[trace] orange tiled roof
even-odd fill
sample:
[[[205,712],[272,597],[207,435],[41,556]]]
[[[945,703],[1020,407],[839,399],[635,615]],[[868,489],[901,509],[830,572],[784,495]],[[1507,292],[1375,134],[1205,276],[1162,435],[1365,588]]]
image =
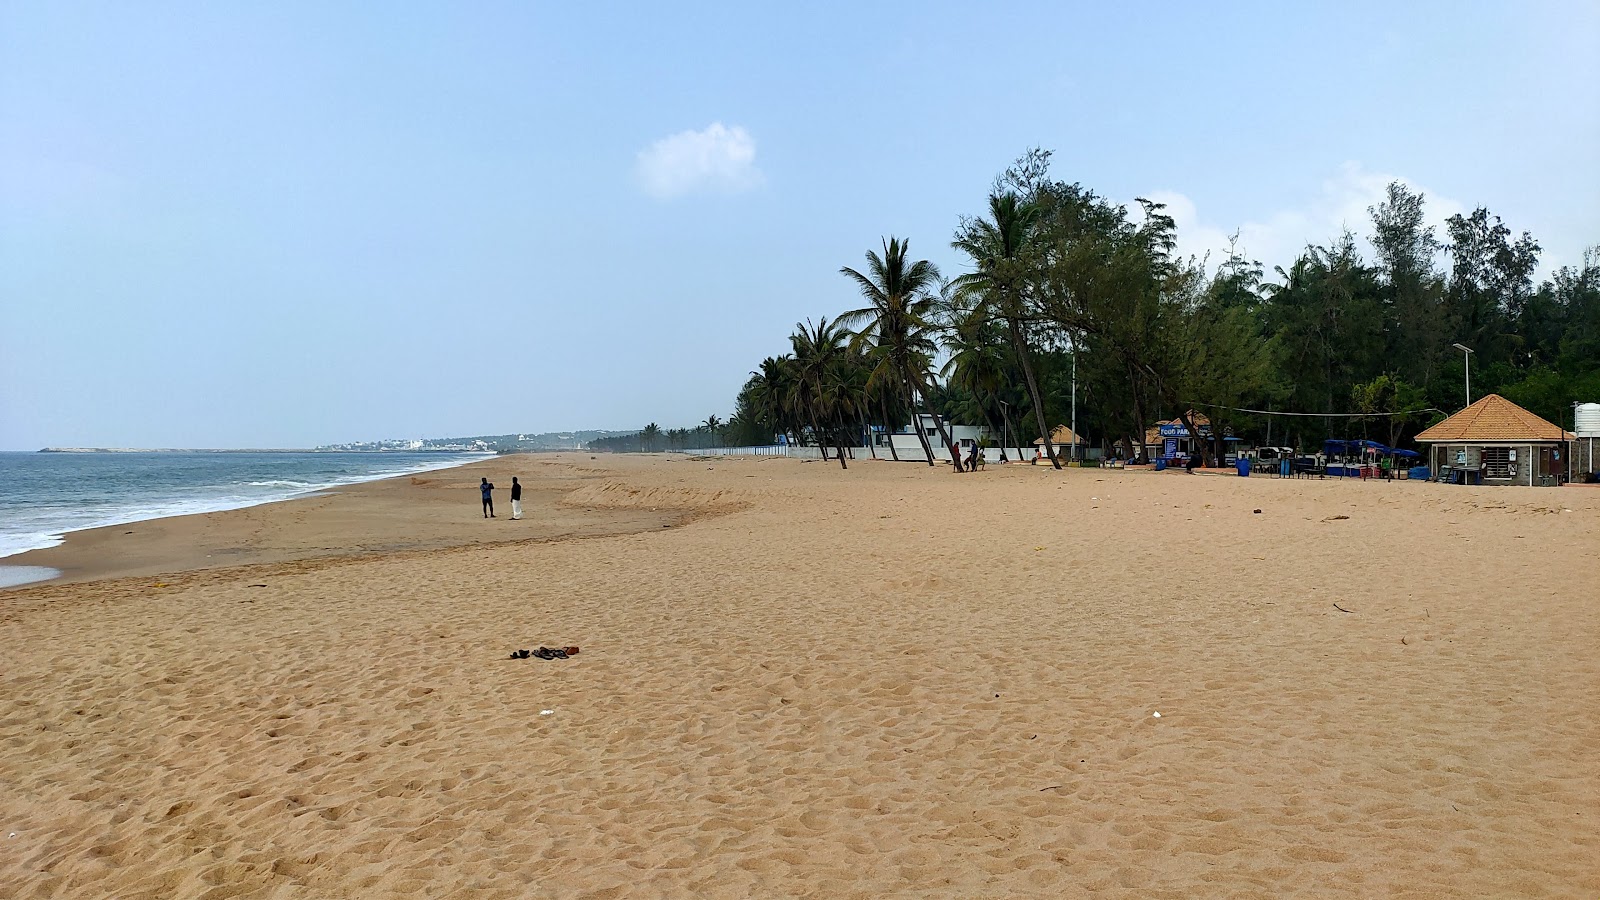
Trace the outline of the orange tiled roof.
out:
[[[1064,425],[1058,425],[1051,431],[1051,443],[1056,446],[1066,446],[1074,443],[1074,435],[1071,429]],[[1043,445],[1043,438],[1039,438],[1034,441],[1035,445]],[[1080,436],[1075,442],[1081,445],[1085,443]]]
[[[1416,440],[1422,442],[1467,441],[1515,441],[1519,440],[1556,441],[1572,439],[1573,435],[1497,394],[1489,394],[1457,413],[1417,435]]]

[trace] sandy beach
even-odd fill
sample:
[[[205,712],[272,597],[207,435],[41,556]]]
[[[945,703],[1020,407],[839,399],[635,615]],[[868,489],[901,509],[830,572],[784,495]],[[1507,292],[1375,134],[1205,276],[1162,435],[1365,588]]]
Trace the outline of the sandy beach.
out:
[[[17,897],[1061,897],[1594,897],[1600,894],[1600,581],[1600,491],[1293,480],[1007,465],[956,478],[947,468],[857,460],[847,472],[822,461],[573,455],[512,457],[243,510],[101,529],[6,562],[62,568],[65,580],[0,592],[0,893]],[[475,485],[482,474],[499,484],[500,519],[481,519]],[[511,649],[581,645],[570,660],[508,660]],[[528,519],[508,523],[510,475],[527,485]]]

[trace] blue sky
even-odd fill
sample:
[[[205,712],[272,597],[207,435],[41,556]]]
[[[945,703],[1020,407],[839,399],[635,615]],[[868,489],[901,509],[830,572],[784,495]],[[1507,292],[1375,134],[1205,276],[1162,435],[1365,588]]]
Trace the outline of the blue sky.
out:
[[[1544,245],[1546,271],[1600,242],[1600,4],[1381,3],[885,5],[837,4],[94,4],[0,2],[0,450],[45,446],[300,446],[355,439],[687,424],[731,411],[733,394],[761,357],[782,351],[793,323],[855,304],[838,271],[892,232],[954,275],[961,265],[947,246],[960,214],[978,212],[992,177],[1031,145],[1055,150],[1054,174],[1123,201],[1146,195],[1170,203],[1184,249],[1204,253],[1238,229],[1251,256],[1286,267],[1304,241],[1330,241],[1344,223],[1365,234],[1365,209],[1394,177],[1426,191],[1433,220],[1482,204]]]

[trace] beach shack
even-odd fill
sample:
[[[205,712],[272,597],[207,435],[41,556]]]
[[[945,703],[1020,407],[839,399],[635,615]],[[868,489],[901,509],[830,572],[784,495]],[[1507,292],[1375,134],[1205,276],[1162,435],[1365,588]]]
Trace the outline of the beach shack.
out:
[[[1438,480],[1460,483],[1543,485],[1559,485],[1567,479],[1571,443],[1577,436],[1496,394],[1490,394],[1416,436],[1417,443],[1426,446],[1429,463]]]
[[[1198,437],[1191,435],[1181,416],[1158,423],[1147,429],[1145,439],[1146,454],[1153,459],[1163,460],[1170,465],[1179,465],[1200,449],[1201,444],[1209,444],[1214,436],[1209,416],[1190,410],[1188,414],[1195,427],[1200,433]],[[1217,462],[1225,462],[1236,456],[1236,446],[1241,441],[1224,430],[1224,440],[1228,447],[1227,460]]]
[[[1050,438],[1053,449],[1059,459],[1070,459],[1075,444],[1080,458],[1089,458],[1088,453],[1089,449],[1084,443],[1081,436],[1076,436],[1072,430],[1066,425],[1059,425],[1051,430]],[[1033,443],[1039,453],[1043,453],[1044,438],[1036,438]]]

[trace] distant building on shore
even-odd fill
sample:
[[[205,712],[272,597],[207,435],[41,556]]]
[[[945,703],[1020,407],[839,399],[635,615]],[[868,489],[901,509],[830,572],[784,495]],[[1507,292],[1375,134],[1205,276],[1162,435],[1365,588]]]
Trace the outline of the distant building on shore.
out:
[[[1448,480],[1487,484],[1558,485],[1570,477],[1571,447],[1577,436],[1496,394],[1490,394],[1417,435],[1416,441],[1426,446],[1430,468]]]

